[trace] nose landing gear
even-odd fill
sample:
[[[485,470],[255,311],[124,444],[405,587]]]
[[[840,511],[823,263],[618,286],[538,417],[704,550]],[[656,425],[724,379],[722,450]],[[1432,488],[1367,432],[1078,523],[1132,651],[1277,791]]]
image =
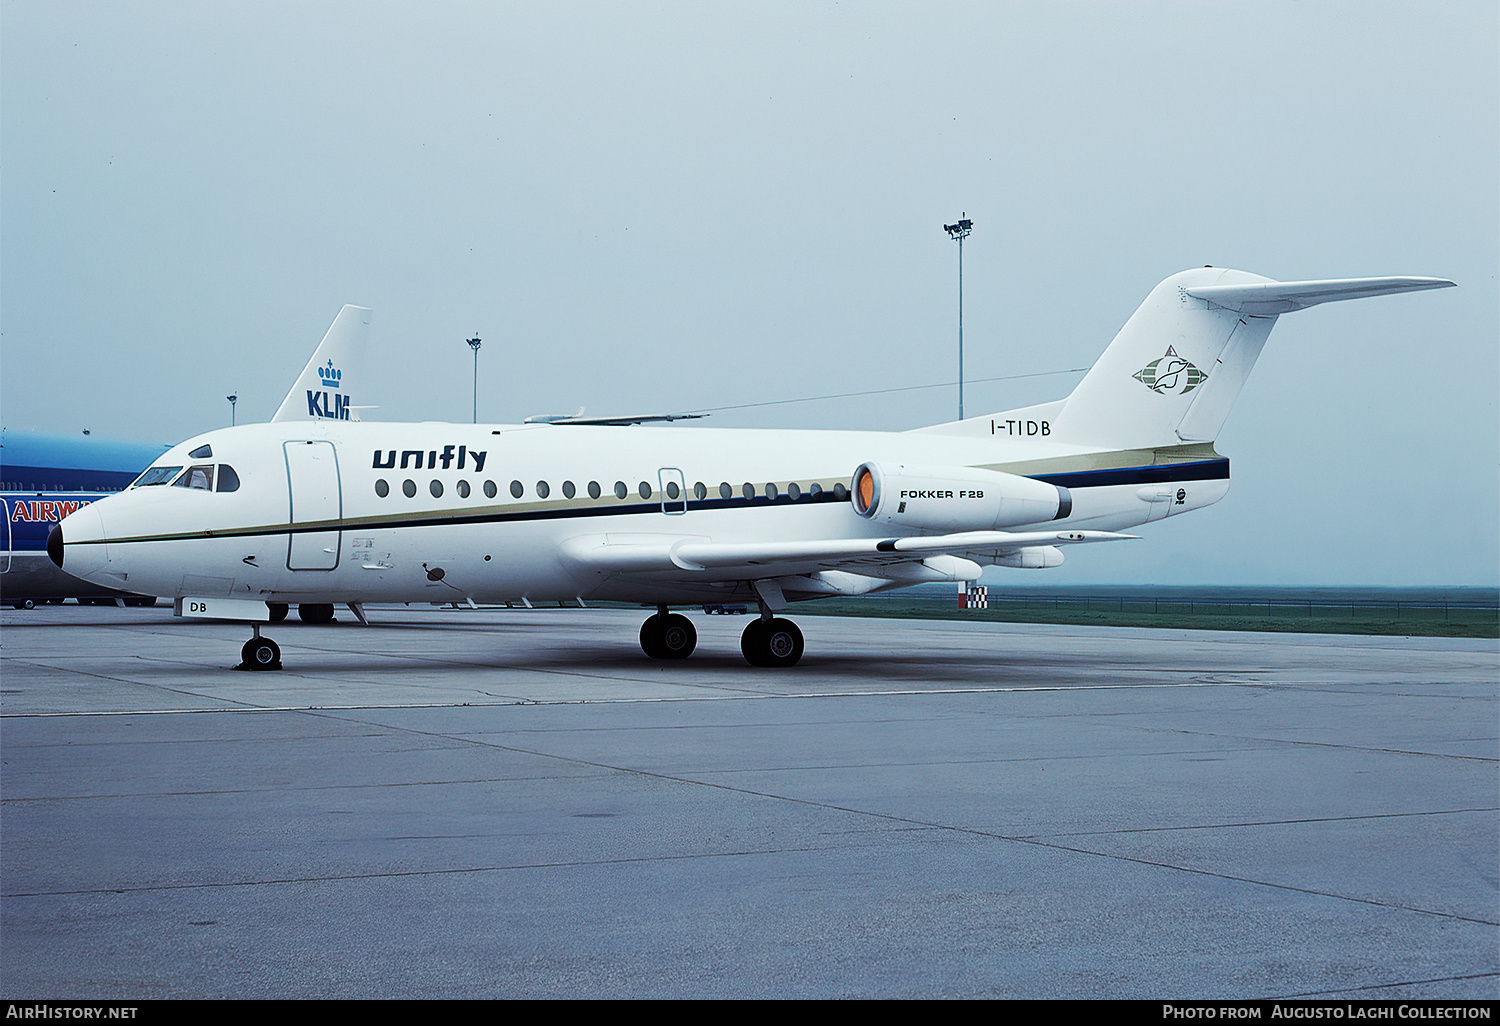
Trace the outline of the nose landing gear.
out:
[[[254,635],[242,648],[242,663],[236,668],[246,670],[265,671],[282,669],[279,646],[272,640],[261,636],[258,625],[253,625]]]

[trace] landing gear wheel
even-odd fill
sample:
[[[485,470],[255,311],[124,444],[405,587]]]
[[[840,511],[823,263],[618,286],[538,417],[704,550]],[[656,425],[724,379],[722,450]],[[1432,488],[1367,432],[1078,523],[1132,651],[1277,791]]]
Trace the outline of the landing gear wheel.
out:
[[[761,619],[752,620],[742,633],[741,646],[743,655],[751,665],[761,667],[791,667],[799,661],[804,651],[804,640],[800,629],[791,621],[780,618],[774,618],[768,621]]]
[[[298,608],[298,617],[303,622],[313,624],[324,624],[334,622],[334,604],[321,604],[301,603]]]
[[[696,630],[691,620],[681,614],[657,614],[647,619],[641,627],[640,640],[642,650],[650,657],[656,659],[685,659],[695,650],[697,638]]]
[[[285,620],[289,611],[289,605],[286,603],[281,603],[267,602],[270,622],[281,622]]]
[[[269,638],[255,637],[246,642],[242,649],[242,668],[250,670],[278,670],[282,668],[279,646]]]

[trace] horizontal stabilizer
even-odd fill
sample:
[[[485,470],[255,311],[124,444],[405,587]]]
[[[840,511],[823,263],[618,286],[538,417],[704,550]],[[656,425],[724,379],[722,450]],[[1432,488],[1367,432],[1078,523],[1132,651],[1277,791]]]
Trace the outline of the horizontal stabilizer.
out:
[[[1455,283],[1445,279],[1426,277],[1375,277],[1371,278],[1186,286],[1185,293],[1218,307],[1253,316],[1274,316],[1303,309],[1323,303],[1439,288],[1453,287]]]

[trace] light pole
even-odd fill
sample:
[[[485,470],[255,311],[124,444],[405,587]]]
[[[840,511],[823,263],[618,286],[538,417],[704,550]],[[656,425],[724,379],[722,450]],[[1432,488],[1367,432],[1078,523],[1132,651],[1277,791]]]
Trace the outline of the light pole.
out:
[[[473,414],[473,422],[477,425],[477,363],[478,353],[481,347],[481,340],[476,333],[476,337],[466,340],[468,345],[472,349],[474,356]]]
[[[231,427],[235,426],[236,420],[236,412],[237,394],[232,394],[226,397],[231,406]]]
[[[958,339],[958,420],[964,420],[964,378],[963,345],[963,241],[970,235],[973,225],[972,220],[966,218],[966,211],[964,216],[954,224],[945,224],[943,228],[949,237],[957,241],[959,246]]]

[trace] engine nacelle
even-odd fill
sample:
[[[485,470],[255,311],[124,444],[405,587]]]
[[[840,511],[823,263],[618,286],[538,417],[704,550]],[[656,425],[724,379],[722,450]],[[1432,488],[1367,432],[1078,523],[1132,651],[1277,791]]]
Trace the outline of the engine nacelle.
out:
[[[857,468],[851,483],[851,501],[861,516],[897,527],[946,533],[997,529],[1062,519],[1071,514],[1072,500],[1067,488],[999,471],[958,467],[910,467],[903,465],[882,466],[868,461]]]

